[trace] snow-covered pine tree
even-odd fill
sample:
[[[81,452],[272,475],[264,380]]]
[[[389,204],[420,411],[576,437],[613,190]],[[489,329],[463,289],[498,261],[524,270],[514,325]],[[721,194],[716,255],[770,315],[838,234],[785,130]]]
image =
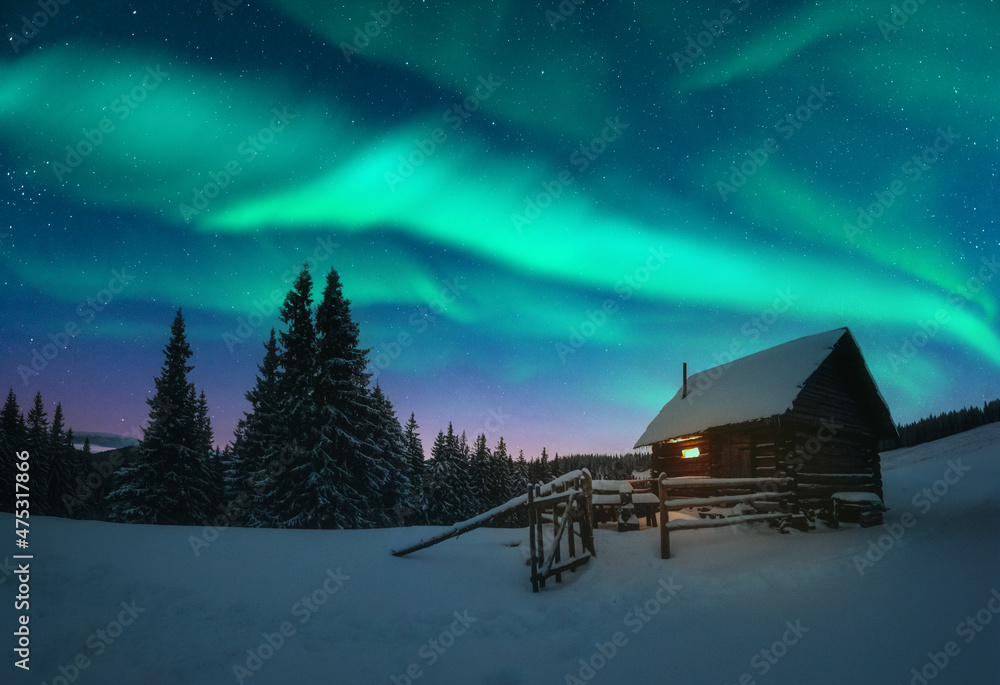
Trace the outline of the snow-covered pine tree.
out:
[[[41,393],[37,392],[34,399],[34,403],[27,416],[26,448],[30,454],[30,479],[32,499],[32,513],[43,515],[48,515],[52,513],[49,506],[49,486],[52,470],[52,456],[50,428]]]
[[[551,472],[554,478],[563,475],[564,473],[563,465],[557,453],[552,459],[551,466]]]
[[[486,442],[486,434],[480,434],[476,439],[470,455],[468,465],[470,498],[472,503],[472,509],[477,513],[485,511],[501,503],[497,501],[498,494],[495,487],[497,483],[496,476],[492,468],[492,456]]]
[[[111,520],[108,502],[108,494],[112,489],[112,485],[115,474],[113,473],[107,477],[102,476],[102,482],[94,489],[81,489],[79,499],[72,513],[75,518],[105,521]],[[86,486],[86,478],[92,468],[92,448],[89,437],[85,437],[78,457],[78,461],[84,478],[83,482]],[[74,495],[78,491],[74,489]]]
[[[266,515],[276,527],[317,528],[330,521],[343,521],[343,515],[330,505],[327,489],[334,476],[324,456],[328,447],[320,441],[319,406],[323,399],[316,396],[315,387],[317,347],[312,308],[312,279],[305,264],[281,306],[279,317],[285,328],[279,334],[279,358],[280,372],[277,378],[278,412],[279,421],[275,428],[275,442],[267,447],[263,461],[275,467],[269,468],[270,486],[266,493]],[[324,510],[325,521],[319,518],[319,508]]]
[[[12,484],[0,493],[0,511],[14,512],[15,488],[11,485],[15,482],[16,466],[16,453],[22,451],[26,448],[26,425],[14,391],[10,388],[5,402],[0,412],[0,483]]]
[[[324,522],[322,527],[354,528],[387,525],[393,521],[394,513],[383,509],[383,495],[391,489],[390,457],[384,451],[381,408],[368,390],[367,351],[359,347],[359,330],[350,313],[350,301],[344,297],[338,272],[332,267],[327,276],[321,300],[316,311],[316,336],[317,352],[315,386],[321,443],[314,459],[315,468],[327,473],[318,483],[324,490],[317,500],[318,514]]]
[[[375,434],[378,451],[390,476],[389,480],[380,493],[382,517],[380,524],[385,526],[404,525],[406,518],[406,514],[411,511],[415,490],[409,478],[409,458],[406,438],[396,416],[392,403],[384,394],[377,383],[370,397],[380,420]]]
[[[418,431],[419,427],[415,419],[415,415],[411,411],[411,415],[405,427],[404,434],[409,466],[408,476],[415,487],[421,481],[424,465],[424,456],[422,443],[420,439]]]
[[[146,401],[150,407],[149,422],[134,458],[119,469],[115,481],[115,487],[109,496],[114,519],[122,522],[174,525],[196,525],[210,519],[211,505],[208,456],[203,450],[203,427],[199,426],[197,400],[193,384],[188,381],[188,374],[194,368],[187,363],[192,353],[186,340],[183,314],[179,308],[171,326],[171,338],[164,349],[165,361],[159,376],[154,379],[155,394]]]
[[[501,435],[490,456],[489,479],[489,487],[491,506],[502,504],[519,495],[525,494],[525,489],[519,489],[515,487],[513,462],[507,450],[507,445]],[[497,519],[496,526],[511,526],[516,525],[516,510]]]
[[[279,383],[280,365],[276,332],[271,328],[268,341],[264,343],[265,355],[259,366],[255,386],[244,395],[250,403],[250,410],[238,423],[231,452],[227,457],[224,472],[225,499],[230,503],[235,525],[266,527],[275,524],[268,506],[270,502],[269,494],[274,488],[265,458],[282,439]]]
[[[68,440],[72,434],[65,431],[64,416],[60,402],[56,404],[50,429],[50,467],[47,486],[48,496],[46,505],[50,515],[66,517],[71,515],[72,508],[66,504],[72,501],[78,467],[76,451]]]
[[[202,389],[194,401],[195,415],[195,425],[192,448],[196,451],[198,457],[196,461],[202,468],[206,494],[210,503],[206,513],[206,518],[202,523],[207,526],[213,518],[217,517],[220,507],[224,507],[223,467],[218,449],[214,447],[214,432],[212,427],[209,407],[205,393]],[[192,395],[195,388],[192,384]]]
[[[524,456],[523,449],[519,451],[519,455],[515,463],[515,482],[520,485],[524,485],[524,489],[526,492],[527,485],[533,483],[531,469]]]
[[[521,450],[517,463],[507,451],[506,445],[501,437],[497,447],[495,448],[494,453],[502,458],[505,477],[504,484],[504,493],[505,501],[526,493],[528,485],[528,475],[527,466]],[[523,508],[518,508],[502,519],[502,524],[511,527],[522,527],[528,525],[527,511]]]
[[[538,482],[545,483],[552,479],[553,475],[546,448],[543,446],[539,459],[534,462],[534,466],[533,481]]]
[[[511,494],[513,487],[513,475],[511,471],[510,459],[504,439],[501,435],[497,444],[490,454],[490,479],[489,486],[491,502],[495,502],[494,506],[505,502],[520,493]]]
[[[468,517],[471,507],[466,462],[462,459],[459,439],[455,436],[453,427],[450,422],[447,434],[439,432],[432,448],[431,459],[425,467],[424,480],[424,494],[428,523],[432,525],[450,525]]]

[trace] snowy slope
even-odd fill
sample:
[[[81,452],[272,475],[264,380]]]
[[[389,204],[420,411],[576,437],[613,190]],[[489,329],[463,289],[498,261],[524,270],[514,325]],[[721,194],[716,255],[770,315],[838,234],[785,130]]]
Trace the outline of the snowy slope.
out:
[[[597,558],[564,582],[532,595],[524,561],[526,532],[482,529],[400,559],[388,551],[427,534],[431,529],[363,531],[295,531],[225,530],[196,556],[188,540],[198,529],[117,525],[38,518],[32,524],[32,672],[15,670],[7,648],[0,683],[238,684],[233,665],[247,663],[249,649],[268,655],[242,683],[483,683],[494,685],[577,682],[710,684],[921,683],[911,674],[951,642],[949,662],[929,683],[1000,683],[1000,599],[989,600],[1000,587],[1000,424],[933,443],[885,454],[886,525],[903,534],[896,541],[884,527],[827,529],[781,536],[768,528],[728,528],[677,533],[672,541],[675,559],[660,561],[656,530],[623,534],[597,530]],[[12,578],[0,572],[0,625],[8,636],[14,627]],[[983,624],[962,629],[959,623],[978,612]],[[13,517],[0,514],[0,527],[13,531]],[[75,673],[67,667],[77,659],[88,665]],[[581,673],[581,659],[601,668]],[[867,551],[877,561],[858,567]]]

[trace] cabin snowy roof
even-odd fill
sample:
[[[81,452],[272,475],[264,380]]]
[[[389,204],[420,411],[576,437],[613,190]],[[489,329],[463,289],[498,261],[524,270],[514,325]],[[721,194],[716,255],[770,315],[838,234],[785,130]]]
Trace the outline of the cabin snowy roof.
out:
[[[800,338],[735,360],[689,376],[687,398],[683,397],[683,388],[664,406],[635,444],[636,448],[678,437],[692,435],[713,427],[735,424],[781,415],[790,410],[808,379],[829,356],[837,343],[847,337],[855,349],[856,345],[847,327]],[[874,381],[865,367],[872,386],[878,394]],[[879,394],[878,399],[885,405]]]

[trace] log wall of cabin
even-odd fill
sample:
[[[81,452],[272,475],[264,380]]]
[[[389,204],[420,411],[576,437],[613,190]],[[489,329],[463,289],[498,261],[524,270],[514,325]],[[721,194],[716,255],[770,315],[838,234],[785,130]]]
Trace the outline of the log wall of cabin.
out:
[[[838,491],[871,492],[883,497],[876,420],[871,416],[870,403],[861,401],[866,391],[850,354],[836,348],[807,381],[789,413],[783,418],[782,441],[785,446],[784,462],[789,473],[794,476],[800,497],[804,504],[828,503],[831,496]]]

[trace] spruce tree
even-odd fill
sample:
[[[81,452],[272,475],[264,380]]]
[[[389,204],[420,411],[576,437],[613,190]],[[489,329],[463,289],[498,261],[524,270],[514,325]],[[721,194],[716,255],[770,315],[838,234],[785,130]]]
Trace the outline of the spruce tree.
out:
[[[312,308],[312,278],[304,267],[280,310],[286,329],[280,333],[282,373],[279,377],[279,413],[282,419],[283,439],[273,450],[274,457],[287,454],[289,463],[274,473],[274,517],[278,525],[299,528],[353,528],[366,521],[359,496],[354,487],[362,478],[360,449],[352,432],[351,413],[363,414],[368,410],[356,406],[360,393],[353,391],[363,370],[340,345],[351,336],[349,314],[345,323],[342,310],[326,292],[314,323]]]
[[[535,464],[536,468],[535,472],[534,479],[537,482],[545,483],[552,479],[553,476],[551,467],[545,447],[543,446],[541,455]]]
[[[209,407],[205,393],[203,389],[193,401],[195,410],[194,433],[192,447],[197,455],[197,461],[202,464],[205,484],[205,493],[209,501],[206,517],[202,522],[206,525],[213,519],[217,517],[220,507],[224,507],[223,468],[219,452],[214,446],[214,432],[212,427]],[[195,390],[192,384],[192,396]]]
[[[27,420],[26,447],[30,455],[30,478],[32,513],[43,515],[53,513],[49,506],[49,487],[52,471],[52,453],[49,423],[45,411],[41,393],[37,391],[32,408],[28,412]]]
[[[67,505],[74,499],[74,483],[78,468],[76,451],[68,441],[72,434],[65,431],[64,416],[61,403],[57,403],[53,416],[49,437],[50,451],[50,466],[47,487],[48,494],[46,506],[51,515],[71,516],[72,507]]]
[[[524,456],[523,449],[519,451],[519,454],[516,463],[516,474],[515,479],[517,483],[523,483],[526,489],[529,484],[533,484],[531,469]]]
[[[13,485],[17,470],[16,465],[17,459],[15,454],[26,449],[26,425],[14,391],[10,388],[6,400],[0,412],[0,483],[12,485],[4,487],[0,497],[0,511],[13,512],[14,508],[15,493]]]
[[[473,509],[478,513],[488,510],[499,504],[494,486],[496,482],[496,475],[492,468],[492,456],[487,446],[485,434],[480,434],[476,439],[470,455],[468,465],[470,497]]]
[[[392,403],[384,394],[377,383],[370,397],[378,414],[379,422],[375,434],[378,453],[389,475],[388,482],[384,484],[379,493],[381,510],[383,514],[380,525],[403,525],[413,506],[414,488],[409,476],[410,467],[407,440],[399,423]]]
[[[85,437],[78,458],[80,466],[80,471],[77,475],[82,480],[74,482],[78,484],[82,483],[85,487],[81,488],[79,493],[86,496],[77,499],[72,514],[76,518],[106,521],[110,519],[110,512],[108,504],[108,495],[113,489],[114,472],[106,476],[102,473],[98,472],[101,477],[101,483],[97,488],[90,490],[90,486],[86,485],[86,479],[93,469],[92,462],[93,457],[92,448],[89,437]],[[75,487],[74,495],[78,494]]]
[[[506,443],[501,435],[491,454],[490,465],[490,480],[489,487],[492,506],[497,506],[525,493],[526,487],[518,487],[515,482],[514,463],[511,457],[508,453]],[[497,519],[497,525],[512,526],[518,523],[517,513],[516,511]]]
[[[282,417],[280,413],[279,372],[280,368],[277,338],[272,328],[268,340],[264,345],[265,355],[259,366],[255,387],[245,394],[251,409],[238,424],[231,452],[225,459],[224,484],[226,499],[235,508],[236,524],[259,527],[277,524],[269,510],[270,494],[274,486],[265,459],[281,438]]]
[[[351,317],[349,300],[344,297],[337,270],[328,271],[321,299],[316,311],[317,354],[315,387],[321,443],[313,458],[314,470],[328,474],[314,482],[322,491],[316,502],[316,517],[323,522],[320,527],[354,528],[386,525],[395,515],[384,508],[383,494],[389,492],[392,476],[389,469],[388,440],[381,434],[383,419],[378,401],[367,390],[367,351],[360,348],[358,327]]]
[[[155,394],[146,401],[150,407],[149,422],[134,459],[119,468],[114,491],[110,495],[115,518],[121,522],[184,525],[202,524],[211,519],[211,470],[204,440],[205,426],[199,418],[199,407],[193,384],[189,382],[188,375],[193,368],[188,363],[192,353],[186,340],[183,314],[179,309],[171,326],[171,337],[164,350],[165,360],[159,376],[154,379]]]
[[[263,461],[274,466],[269,469],[270,476],[266,507],[268,517],[273,525],[280,527],[316,527],[314,488],[318,476],[309,459],[318,442],[316,398],[314,394],[316,343],[312,309],[312,279],[305,265],[286,297],[278,315],[285,328],[278,335],[280,372],[277,378],[277,415],[280,419],[275,427],[275,442],[267,446]]]
[[[459,439],[455,436],[452,424],[450,422],[447,434],[440,432],[435,439],[431,454],[431,459],[425,469],[424,488],[427,522],[432,525],[450,525],[469,517],[470,497],[466,465],[462,458]]]
[[[419,436],[418,429],[419,427],[415,419],[415,415],[411,411],[411,415],[405,427],[404,433],[409,466],[409,477],[412,483],[416,484],[420,482],[424,466],[424,456],[422,443]]]

